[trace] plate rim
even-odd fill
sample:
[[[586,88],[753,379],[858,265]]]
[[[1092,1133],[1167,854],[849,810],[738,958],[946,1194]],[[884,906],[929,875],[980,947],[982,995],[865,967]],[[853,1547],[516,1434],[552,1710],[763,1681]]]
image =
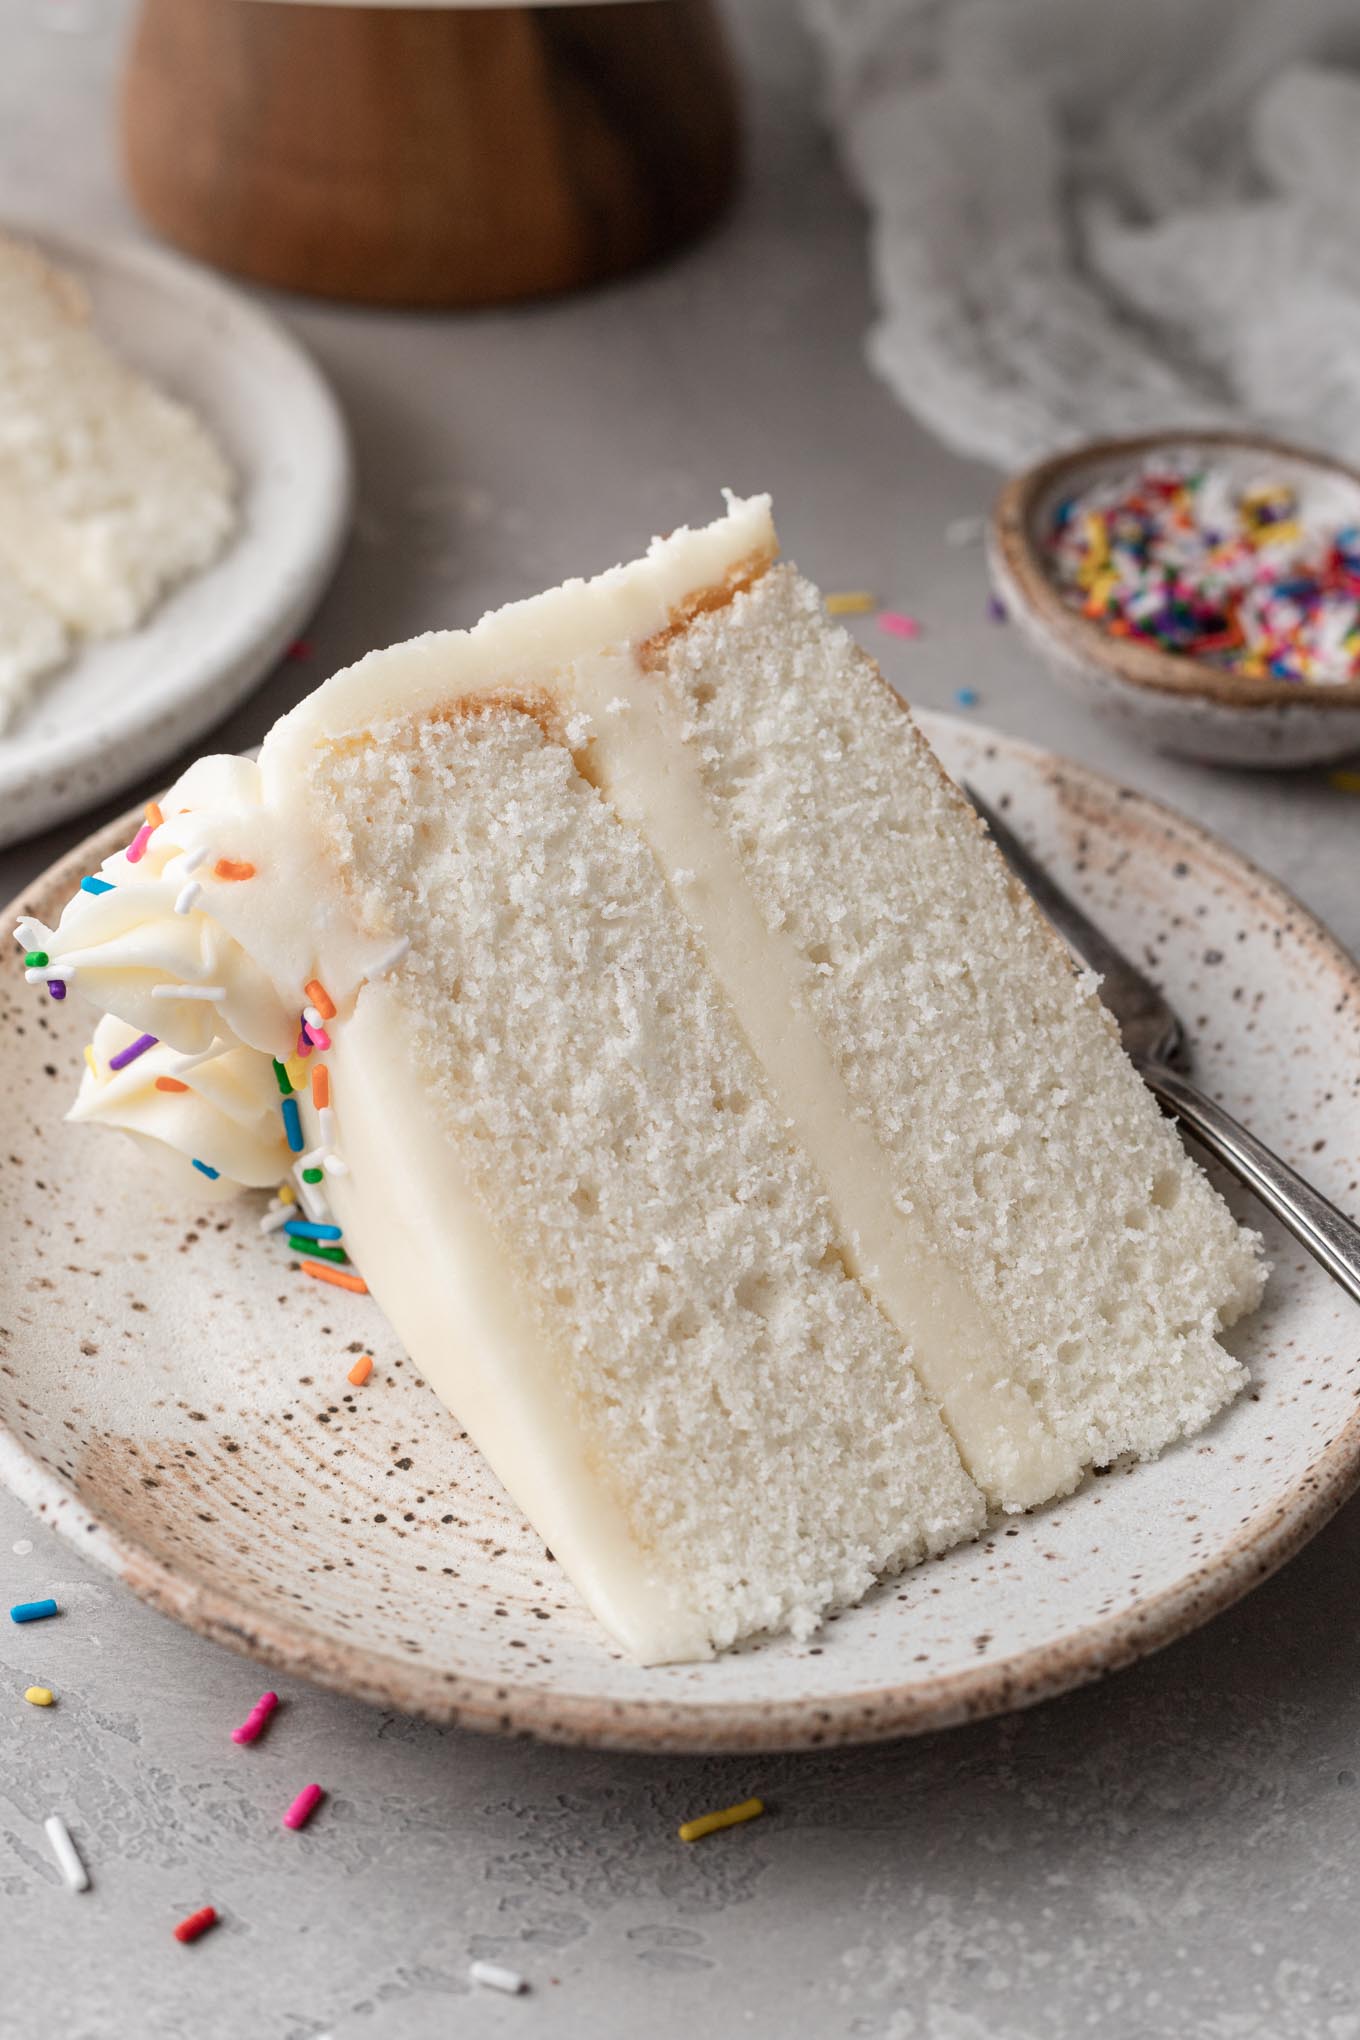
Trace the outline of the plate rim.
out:
[[[341,1645],[246,1606],[225,1589],[182,1578],[138,1541],[110,1528],[55,1476],[32,1460],[12,1428],[0,1417],[0,1482],[71,1545],[194,1632],[265,1664],[353,1698],[433,1722],[560,1744],[664,1754],[768,1753],[865,1744],[930,1732],[1026,1707],[1096,1681],[1177,1640],[1233,1604],[1295,1555],[1360,1487],[1360,1412],[1358,1408],[1289,1488],[1266,1499],[1223,1547],[1148,1599],[1011,1655],[923,1682],[865,1687],[803,1700],[694,1700],[681,1696],[616,1700],[400,1662],[348,1639]],[[1347,987],[1360,991],[1360,965],[1320,919],[1278,880],[1212,831],[1155,797],[1034,742],[936,711],[918,710],[914,716],[928,737],[942,727],[966,731],[972,741],[1024,758],[1051,777],[1174,828],[1203,851],[1228,860],[1280,909]],[[30,911],[29,896],[72,868],[109,855],[141,814],[136,806],[48,865],[0,915],[5,924]]]
[[[267,305],[202,265],[158,245],[123,235],[105,237],[53,221],[5,214],[0,220],[0,231],[33,246],[46,258],[80,272],[85,265],[118,271],[203,311],[211,324],[214,310],[255,331],[288,356],[300,384],[305,382],[324,425],[332,487],[322,495],[329,512],[315,524],[310,548],[269,616],[261,615],[225,655],[219,652],[189,668],[191,684],[155,712],[75,722],[67,729],[24,745],[11,761],[8,741],[0,738],[0,799],[6,811],[0,844],[22,841],[100,803],[195,741],[240,707],[311,615],[335,572],[351,526],[356,495],[356,465],[348,424],[334,388],[307,346]],[[103,753],[110,765],[55,795],[31,792],[33,782],[80,775]],[[168,748],[156,735],[165,722],[173,726]]]

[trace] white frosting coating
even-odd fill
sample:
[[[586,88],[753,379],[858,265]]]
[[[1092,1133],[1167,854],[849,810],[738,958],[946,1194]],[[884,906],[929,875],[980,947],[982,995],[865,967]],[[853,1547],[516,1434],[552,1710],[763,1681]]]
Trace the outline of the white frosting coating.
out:
[[[70,1120],[114,1127],[167,1157],[162,1179],[192,1188],[200,1196],[232,1194],[239,1186],[275,1186],[286,1173],[290,1159],[279,1111],[279,1093],[269,1059],[254,1049],[234,1045],[208,1060],[191,1064],[163,1040],[118,1071],[109,1069],[110,1060],[138,1040],[140,1029],[107,1014],[96,1027],[79,1092],[67,1116]],[[191,1166],[196,1159],[219,1172],[216,1182]],[[157,1084],[183,1085],[183,1089],[160,1089]]]

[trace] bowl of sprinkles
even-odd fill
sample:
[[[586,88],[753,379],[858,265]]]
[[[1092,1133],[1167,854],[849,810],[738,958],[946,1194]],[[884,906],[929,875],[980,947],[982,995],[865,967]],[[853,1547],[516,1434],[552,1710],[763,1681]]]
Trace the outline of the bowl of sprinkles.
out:
[[[1360,475],[1325,457],[1260,438],[1220,431],[1092,442],[1034,466],[1004,485],[988,533],[991,573],[1009,613],[1056,674],[1101,711],[1162,749],[1208,762],[1263,767],[1314,765],[1360,751]]]

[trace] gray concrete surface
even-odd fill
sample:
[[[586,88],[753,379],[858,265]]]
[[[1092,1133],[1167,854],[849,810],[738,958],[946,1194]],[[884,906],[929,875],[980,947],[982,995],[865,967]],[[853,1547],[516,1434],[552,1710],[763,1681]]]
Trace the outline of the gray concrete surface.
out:
[[[0,1604],[53,1590],[70,1612],[45,1630],[0,1628],[0,2035],[101,2040],[442,2040],[445,2035],[805,2035],[878,2040],[1360,2040],[1358,1506],[1278,1577],[1209,1629],[1114,1681],[1022,1716],[890,1748],[806,1759],[681,1761],[563,1752],[440,1732],[304,1689],[290,1692],[287,1728],[246,1761],[224,1738],[264,1684],[258,1670],[182,1632],[79,1564],[11,1500],[0,1495]],[[994,478],[941,453],[895,407],[861,362],[868,307],[862,225],[817,126],[808,53],[777,3],[735,15],[752,82],[753,176],[731,225],[681,263],[589,298],[504,316],[403,318],[279,303],[333,378],[355,430],[363,503],[354,542],[312,630],[313,659],[285,666],[217,735],[222,748],[246,745],[322,673],[371,647],[615,560],[649,532],[711,511],[719,484],[774,490],[786,547],[828,586],[865,585],[922,616],[922,640],[876,647],[905,692],[942,707],[965,682],[982,696],[975,714],[1101,765],[1191,810],[1292,885],[1354,947],[1360,946],[1360,806],[1313,776],[1268,781],[1199,772],[1125,749],[1047,685],[1009,632],[986,622],[981,556],[945,544],[945,525],[986,505]],[[0,212],[135,232],[113,163],[108,101],[125,9],[119,0],[5,0],[0,10]],[[773,1804],[768,1820],[690,1851],[674,1841],[676,1819],[755,1789]],[[74,1899],[59,1886],[40,1821],[60,1805],[93,1866],[93,1892]],[[95,816],[0,857],[2,898],[83,832]],[[478,1955],[513,1963],[535,1984],[521,2001],[471,1994],[465,1965]],[[279,1836],[280,1800],[313,1776],[334,1795],[311,1834]],[[171,1941],[171,1922],[210,1901],[227,1923],[194,1949]],[[36,1716],[19,1697],[35,1677],[60,1689],[60,1709]]]

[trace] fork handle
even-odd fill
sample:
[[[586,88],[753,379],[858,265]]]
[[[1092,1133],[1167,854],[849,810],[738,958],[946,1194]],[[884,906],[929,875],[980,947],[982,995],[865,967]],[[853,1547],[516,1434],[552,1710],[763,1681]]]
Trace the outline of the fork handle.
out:
[[[1360,1228],[1214,1101],[1203,1094],[1183,1076],[1159,1063],[1139,1063],[1140,1074],[1165,1108],[1219,1160],[1240,1179],[1356,1301],[1360,1303]]]

